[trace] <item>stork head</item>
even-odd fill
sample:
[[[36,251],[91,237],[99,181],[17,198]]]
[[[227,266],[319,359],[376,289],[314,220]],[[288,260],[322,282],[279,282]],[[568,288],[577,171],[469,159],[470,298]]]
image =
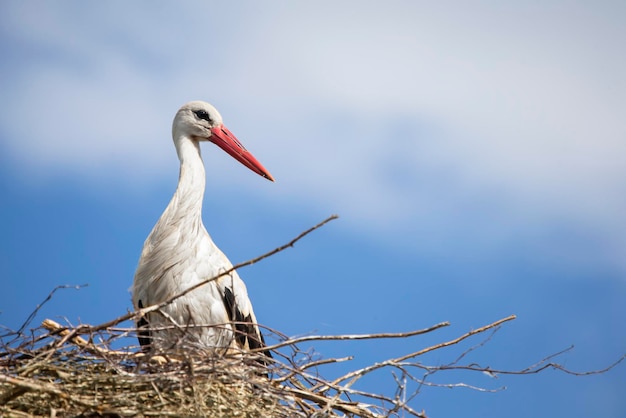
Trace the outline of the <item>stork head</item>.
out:
[[[211,104],[201,101],[193,101],[187,103],[179,109],[174,119],[173,126],[173,135],[175,142],[182,138],[188,138],[194,141],[211,141],[246,167],[269,180],[274,181],[272,176],[223,124],[222,118],[218,111]]]

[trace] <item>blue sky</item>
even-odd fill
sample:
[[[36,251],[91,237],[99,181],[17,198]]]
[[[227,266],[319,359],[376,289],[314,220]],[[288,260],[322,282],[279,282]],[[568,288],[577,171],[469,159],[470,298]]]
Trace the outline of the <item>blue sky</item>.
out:
[[[1,91],[0,134],[0,270],[6,290],[0,294],[0,324],[16,328],[55,285],[90,283],[88,288],[60,292],[40,315],[96,324],[117,316],[131,307],[129,289],[142,244],[176,187],[178,163],[171,140],[171,122],[177,109],[188,100],[205,99],[220,109],[226,124],[278,180],[273,185],[245,169],[209,143],[202,148],[208,175],[204,217],[208,231],[233,262],[243,261],[282,244],[334,212],[342,217],[280,255],[241,271],[261,322],[290,335],[406,331],[449,320],[453,326],[430,337],[360,344],[319,343],[314,346],[324,356],[355,354],[355,362],[327,371],[331,375],[449,338],[513,313],[519,316],[471,359],[498,368],[519,369],[574,343],[575,349],[559,360],[574,370],[602,368],[626,352],[626,257],[626,106],[625,7],[622,2],[385,2],[222,2],[112,2],[104,3],[23,1],[0,4]],[[470,382],[490,388],[508,386],[497,394],[428,388],[411,405],[433,416],[585,416],[626,417],[623,389],[626,371],[623,365],[604,375],[578,378],[554,372],[533,376],[490,379],[482,375],[440,374],[439,382]],[[434,365],[450,361],[468,345],[424,359]],[[382,391],[390,385],[382,379],[363,382],[364,388]]]

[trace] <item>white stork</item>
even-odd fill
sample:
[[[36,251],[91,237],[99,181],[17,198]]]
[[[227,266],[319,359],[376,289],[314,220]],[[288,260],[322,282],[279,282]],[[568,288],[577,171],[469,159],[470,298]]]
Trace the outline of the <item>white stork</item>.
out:
[[[200,151],[200,141],[208,141],[214,143],[251,170],[274,182],[271,175],[223,124],[221,116],[213,106],[201,101],[192,101],[181,107],[174,118],[172,131],[174,143],[180,162],[180,169],[178,186],[169,204],[145,241],[134,279],[132,294],[134,308],[138,309],[161,303],[202,281],[217,276],[232,267],[230,261],[214,243],[203,225],[201,213],[205,184],[205,171]],[[139,342],[143,349],[156,348],[166,349],[178,346],[183,343],[211,349],[227,348],[252,349],[265,346],[245,285],[234,270],[229,274],[189,292],[157,311],[148,314],[138,321]]]

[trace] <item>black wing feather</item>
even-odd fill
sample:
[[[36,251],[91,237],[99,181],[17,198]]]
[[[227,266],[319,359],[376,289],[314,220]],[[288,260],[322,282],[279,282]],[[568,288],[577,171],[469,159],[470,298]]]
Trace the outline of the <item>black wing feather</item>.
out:
[[[224,291],[223,299],[230,321],[234,322],[237,343],[242,347],[244,347],[247,340],[249,349],[254,349],[266,347],[266,346],[263,336],[259,331],[257,334],[257,329],[254,324],[251,315],[244,317],[240,310],[237,307],[234,294],[230,288],[226,287],[225,286]],[[268,357],[272,357],[270,351],[266,350],[263,353]]]
[[[151,333],[148,327],[148,322],[144,316],[137,321],[138,337],[139,343],[143,351],[147,351],[150,349],[151,341]],[[138,302],[138,309],[144,309],[143,303],[140,299]]]

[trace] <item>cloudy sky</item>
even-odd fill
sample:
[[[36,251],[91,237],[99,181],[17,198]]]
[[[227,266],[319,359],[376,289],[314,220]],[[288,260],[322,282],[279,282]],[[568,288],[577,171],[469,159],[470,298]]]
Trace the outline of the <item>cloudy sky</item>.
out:
[[[7,290],[0,295],[0,323],[15,328],[55,285],[89,283],[87,289],[61,292],[41,315],[65,317],[72,322],[98,322],[117,316],[130,307],[128,290],[143,241],[176,187],[178,163],[171,141],[171,121],[177,109],[188,100],[205,99],[220,109],[226,124],[278,180],[272,184],[246,170],[208,143],[202,148],[208,176],[204,220],[215,241],[235,263],[276,247],[334,212],[342,216],[291,250],[240,273],[248,285],[260,321],[287,334],[402,331],[449,320],[453,325],[446,338],[514,313],[520,318],[502,330],[473,360],[502,368],[520,368],[574,343],[576,349],[560,360],[575,370],[601,368],[626,352],[626,256],[626,26],[626,6],[620,2],[384,2],[164,2],[56,3],[25,1],[0,4],[0,104],[0,177],[1,207],[0,270]],[[526,378],[501,378],[497,383],[456,375],[450,381],[467,379],[490,388],[508,386],[497,394],[428,388],[413,403],[433,416],[468,415],[624,417],[626,402],[617,384],[626,378],[624,365],[602,376],[579,378],[552,373]],[[317,351],[326,356],[354,351],[363,364],[427,344],[417,340],[373,346],[316,345]],[[442,353],[434,363],[453,359]]]

